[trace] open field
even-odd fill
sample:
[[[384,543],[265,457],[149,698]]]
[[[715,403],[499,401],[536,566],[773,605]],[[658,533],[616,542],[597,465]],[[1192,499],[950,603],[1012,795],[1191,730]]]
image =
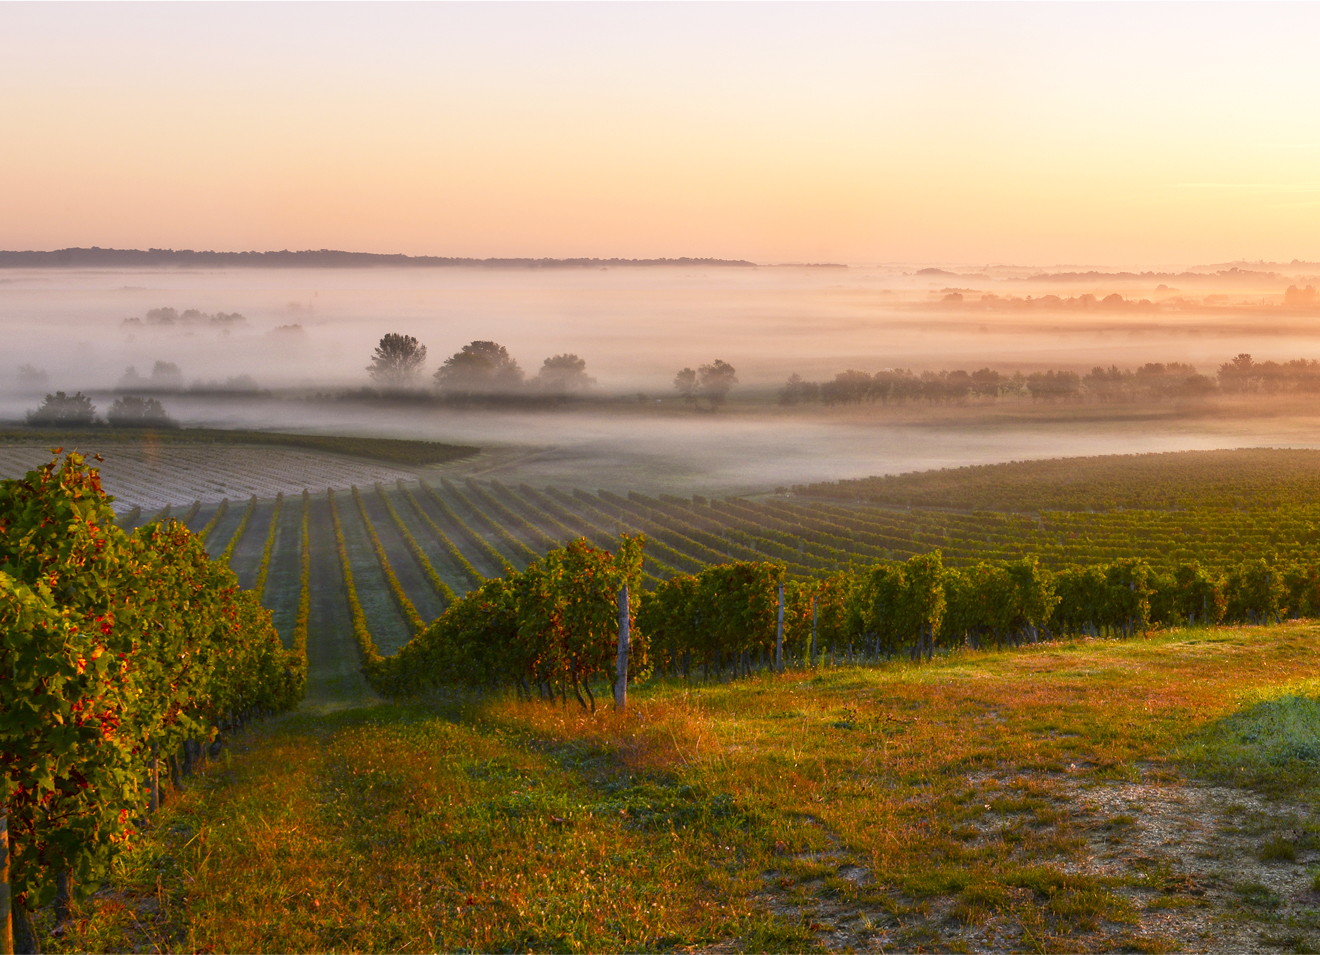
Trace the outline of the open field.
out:
[[[793,672],[721,685],[658,684],[638,693],[626,718],[498,698],[442,700],[272,721],[243,736],[228,757],[161,813],[154,829],[122,866],[114,887],[83,907],[50,950],[531,950],[1310,951],[1320,943],[1315,872],[1320,851],[1313,756],[1282,759],[1249,741],[1263,701],[1317,687],[1320,630],[1308,622],[1278,627],[1179,631],[1142,641],[1053,644],[1000,654],[958,653],[923,668],[903,664]],[[1317,745],[1314,721],[1291,744]]]

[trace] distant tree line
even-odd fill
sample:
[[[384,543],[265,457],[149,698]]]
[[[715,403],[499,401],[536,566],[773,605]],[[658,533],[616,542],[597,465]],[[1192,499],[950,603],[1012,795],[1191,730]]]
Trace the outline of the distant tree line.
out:
[[[466,267],[542,269],[557,268],[644,267],[756,267],[752,261],[694,257],[639,259],[613,258],[470,258],[368,253],[337,250],[298,250],[229,252],[162,249],[75,248],[48,251],[0,251],[0,268],[135,267],[173,266],[288,267],[338,268],[351,267]]]
[[[714,411],[726,401],[729,392],[738,382],[736,371],[732,365],[720,359],[715,359],[712,363],[701,365],[696,371],[686,366],[676,374],[673,384],[685,403],[701,408],[700,402],[705,399],[707,410]]]
[[[431,385],[442,397],[466,403],[494,398],[526,397],[559,399],[589,393],[597,381],[586,373],[586,361],[572,352],[546,357],[536,375],[529,377],[504,346],[492,341],[477,340],[471,342],[444,360],[431,376]],[[418,388],[423,382],[427,347],[413,336],[390,332],[381,338],[366,369],[374,383],[387,390],[398,391]]]
[[[79,391],[70,396],[61,390],[47,395],[40,406],[27,412],[26,419],[29,425],[48,427],[91,427],[101,423],[92,399]],[[156,398],[121,394],[111,405],[106,414],[107,423],[112,427],[174,428],[179,426]]]
[[[162,307],[149,310],[146,314],[145,326],[142,319],[135,317],[122,319],[121,326],[132,329],[150,326],[197,325],[228,326],[240,325],[246,322],[246,317],[239,313],[205,313],[197,309],[187,309],[182,312],[170,307]]]
[[[1163,298],[1158,302],[1147,299],[1127,299],[1117,292],[1101,297],[1091,293],[1065,297],[1053,294],[1035,297],[978,293],[974,290],[961,288],[940,289],[941,300],[926,307],[1005,311],[1073,311],[1150,312],[1205,307],[1221,307],[1233,304],[1229,296],[1222,293],[1208,295],[1200,299],[1177,296]],[[1282,305],[1287,308],[1314,308],[1320,305],[1315,287],[1308,285],[1304,289],[1292,284],[1285,290]],[[1160,285],[1159,291],[1168,293],[1175,290]]]
[[[1246,352],[1222,364],[1213,378],[1199,373],[1193,365],[1181,363],[1148,363],[1135,370],[1096,366],[1086,374],[1065,370],[1007,374],[987,368],[971,372],[963,370],[918,372],[893,368],[872,373],[851,369],[838,373],[833,380],[818,383],[804,380],[795,372],[778,392],[781,406],[818,402],[824,405],[930,403],[943,403],[1018,397],[1036,400],[1109,403],[1204,397],[1213,394],[1320,392],[1320,361],[1300,359],[1284,362],[1257,362]]]

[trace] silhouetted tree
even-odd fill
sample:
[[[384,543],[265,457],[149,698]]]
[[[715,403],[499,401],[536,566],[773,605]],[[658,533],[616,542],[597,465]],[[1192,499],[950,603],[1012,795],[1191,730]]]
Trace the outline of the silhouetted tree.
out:
[[[534,382],[539,389],[552,394],[563,394],[585,391],[596,385],[595,379],[587,375],[585,369],[586,361],[575,354],[568,353],[553,356],[544,360],[543,364]]]
[[[128,395],[117,397],[107,412],[108,423],[115,427],[163,427],[168,428],[177,427],[177,423],[171,418],[157,399]]]
[[[793,373],[780,391],[778,397],[780,405],[790,406],[803,402],[809,402],[819,400],[820,396],[820,385],[814,382],[806,381],[797,373]]]
[[[697,372],[690,368],[685,367],[678,372],[673,381],[674,386],[686,403],[695,403],[697,395]]]
[[[426,348],[415,337],[396,333],[388,333],[382,337],[374,351],[371,363],[366,369],[374,381],[386,387],[401,387],[407,385],[419,374],[426,357]]]
[[[177,364],[158,360],[153,365],[150,381],[153,388],[164,389],[178,389],[183,387],[184,383],[183,374]]]
[[[47,394],[41,406],[27,413],[26,417],[29,424],[65,426],[80,426],[93,424],[95,420],[95,407],[90,398],[78,392],[71,396],[62,391],[58,391],[53,394]]]
[[[450,393],[480,394],[513,393],[520,390],[524,382],[524,373],[505,347],[490,341],[473,341],[448,358],[434,374],[435,385],[441,390]]]
[[[709,402],[712,410],[724,403],[731,388],[738,383],[735,368],[724,361],[717,359],[711,364],[700,366],[697,372],[699,394]]]

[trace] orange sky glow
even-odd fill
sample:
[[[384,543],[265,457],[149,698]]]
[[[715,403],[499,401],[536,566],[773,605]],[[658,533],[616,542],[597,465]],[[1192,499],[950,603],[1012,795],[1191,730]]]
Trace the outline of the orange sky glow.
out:
[[[1320,127],[1314,121],[1320,86],[1320,6],[1308,4],[587,4],[70,4],[0,4],[0,248],[161,247],[232,250],[326,248],[464,256],[710,256],[789,261],[1102,264],[1141,267],[1239,259],[1320,259]]]

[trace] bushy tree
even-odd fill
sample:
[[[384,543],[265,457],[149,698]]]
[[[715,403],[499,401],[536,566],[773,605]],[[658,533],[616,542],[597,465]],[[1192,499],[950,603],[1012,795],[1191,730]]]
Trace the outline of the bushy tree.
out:
[[[739,382],[733,366],[717,358],[713,363],[700,366],[697,372],[698,388],[700,393],[709,403],[712,410],[724,403],[731,388]]]
[[[396,333],[388,333],[382,337],[374,351],[371,363],[366,369],[374,381],[386,387],[403,387],[413,381],[419,373],[426,357],[427,349],[415,337]]]
[[[58,391],[53,394],[46,395],[40,407],[27,413],[26,417],[29,424],[63,426],[86,426],[95,423],[96,409],[90,398],[84,395],[80,391],[71,396],[62,391]]]
[[[686,367],[678,372],[673,381],[674,387],[685,402],[691,404],[695,403],[697,396],[697,372],[690,368]]]
[[[434,376],[435,385],[443,392],[462,394],[505,394],[520,391],[524,382],[524,374],[516,360],[511,357],[505,347],[491,341],[473,341],[445,360]]]
[[[596,385],[596,380],[586,374],[586,361],[575,354],[567,353],[546,358],[534,382],[537,388],[547,393],[560,395],[585,391]]]
[[[154,398],[127,395],[116,398],[107,413],[107,419],[113,427],[177,427],[177,423],[168,414],[158,400]]]
[[[820,387],[819,383],[803,380],[799,374],[793,373],[779,392],[778,401],[780,405],[791,406],[803,402],[812,402],[820,399]]]
[[[154,363],[150,378],[152,387],[159,389],[172,390],[183,388],[184,383],[184,376],[178,365],[174,363],[159,360]]]
[[[731,388],[739,382],[733,366],[717,358],[713,363],[702,365],[695,371],[685,367],[677,373],[673,381],[674,386],[686,403],[697,405],[699,399],[704,398],[708,403],[709,410],[714,410],[724,403]]]

